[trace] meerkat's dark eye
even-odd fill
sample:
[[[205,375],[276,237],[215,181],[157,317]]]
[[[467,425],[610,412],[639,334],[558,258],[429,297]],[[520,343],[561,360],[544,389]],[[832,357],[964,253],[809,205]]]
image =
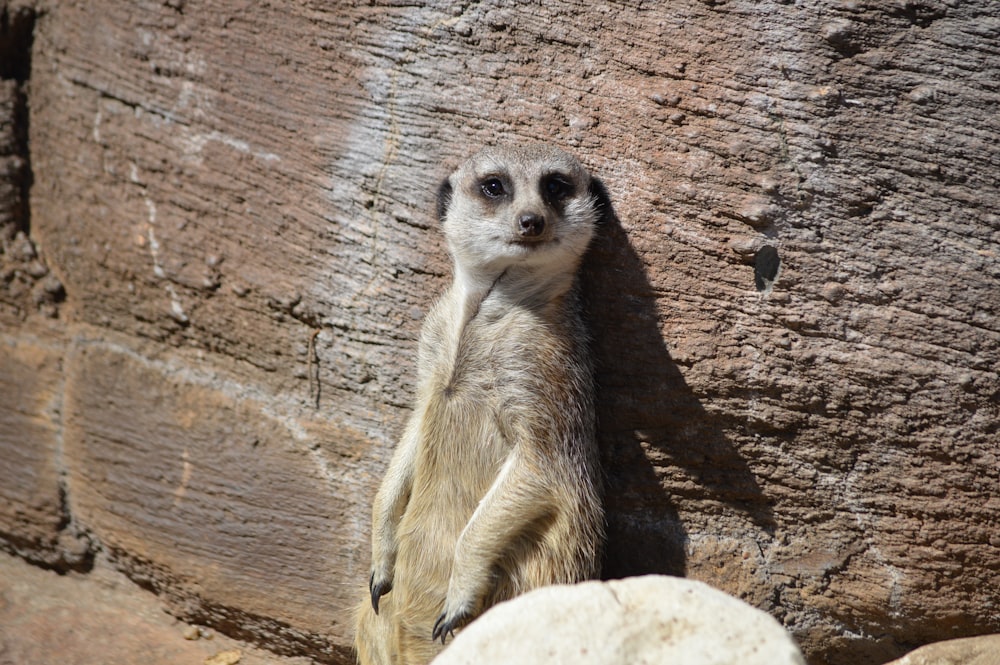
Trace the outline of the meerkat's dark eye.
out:
[[[542,193],[545,198],[551,202],[556,202],[561,201],[569,197],[573,194],[573,185],[569,180],[560,174],[552,174],[545,177],[542,182]]]
[[[485,180],[481,183],[481,191],[488,197],[493,198],[497,198],[501,196],[506,192],[502,181],[498,178],[493,177]]]

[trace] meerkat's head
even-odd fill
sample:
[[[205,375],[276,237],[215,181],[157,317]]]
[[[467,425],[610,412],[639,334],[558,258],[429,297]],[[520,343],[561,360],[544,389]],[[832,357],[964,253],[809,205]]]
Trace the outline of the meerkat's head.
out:
[[[600,214],[595,181],[574,157],[558,149],[543,146],[486,148],[470,158],[442,183],[438,198],[438,212],[457,269],[469,276],[492,280],[511,267],[519,266],[546,272],[573,273],[591,240]]]

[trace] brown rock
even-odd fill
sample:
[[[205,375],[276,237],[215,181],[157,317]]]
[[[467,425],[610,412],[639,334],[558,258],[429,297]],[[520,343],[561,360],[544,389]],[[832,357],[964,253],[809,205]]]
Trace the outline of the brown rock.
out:
[[[72,538],[64,531],[68,517],[63,504],[63,489],[60,479],[60,454],[62,375],[62,349],[52,345],[52,340],[16,338],[0,333],[0,468],[0,533],[10,549],[37,562],[54,567],[85,565],[86,551],[71,545]]]
[[[345,580],[366,574],[367,562],[350,543],[363,538],[362,516],[371,497],[363,469],[368,462],[356,463],[361,436],[283,406],[276,395],[265,400],[256,387],[214,367],[208,370],[178,355],[152,360],[148,350],[137,350],[100,340],[82,339],[67,368],[65,451],[72,511],[134,579],[164,593],[176,613],[250,638],[267,633],[269,648],[286,653],[308,651],[325,658],[346,657],[329,645],[348,642],[350,620],[346,610],[357,600],[356,588]]]
[[[155,596],[134,586],[101,561],[89,575],[73,573],[62,575],[36,568],[5,554],[0,554],[0,662],[19,665],[57,663],[64,665],[93,665],[97,663],[120,665],[198,665],[219,654],[230,654],[229,662],[244,665],[310,665],[304,658],[282,658],[226,638],[209,641],[187,641],[182,635],[186,627],[164,613]],[[241,655],[237,661],[231,660],[233,652]]]
[[[327,659],[345,658],[348,637],[339,616],[366,581],[368,504],[412,396],[414,347],[421,316],[447,280],[447,259],[432,215],[434,187],[450,162],[497,140],[546,140],[569,148],[606,182],[616,210],[584,266],[598,371],[609,528],[607,576],[671,572],[710,582],[775,615],[795,635],[812,663],[882,662],[930,640],[997,632],[1000,453],[1000,261],[997,230],[998,171],[997,3],[763,3],[745,0],[630,6],[552,2],[529,9],[507,2],[463,6],[263,3],[61,3],[13,3],[31,40],[0,35],[0,47],[30,55],[30,84],[1,71],[7,89],[30,93],[29,155],[2,162],[0,210],[25,188],[9,184],[30,169],[30,215],[4,227],[27,241],[0,256],[0,326],[18,352],[5,367],[31,367],[29,343],[44,316],[56,316],[67,359],[64,444],[70,524],[90,532],[131,576],[171,597],[176,611]],[[7,442],[53,435],[20,413],[16,398],[0,395],[0,421],[17,429]],[[18,469],[38,469],[51,506],[51,442],[40,451],[18,452]],[[55,511],[12,508],[34,516],[19,531],[51,534]],[[780,268],[772,280],[757,278],[756,251],[776,247]],[[55,390],[51,376],[26,394]]]

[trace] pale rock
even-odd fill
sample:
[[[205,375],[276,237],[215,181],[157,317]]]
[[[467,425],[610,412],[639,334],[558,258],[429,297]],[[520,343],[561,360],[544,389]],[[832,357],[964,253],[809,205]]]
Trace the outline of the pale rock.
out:
[[[903,657],[886,665],[1000,665],[1000,633],[984,636],[951,640],[933,643],[922,647],[911,652]]]
[[[794,641],[773,617],[723,592],[697,581],[673,577],[652,575],[619,580],[542,588],[496,606],[458,634],[452,644],[433,661],[434,665],[513,663],[525,664],[574,663],[578,665],[636,665],[644,663],[670,663],[674,665],[706,665],[736,663],[743,665],[804,665],[804,660]]]

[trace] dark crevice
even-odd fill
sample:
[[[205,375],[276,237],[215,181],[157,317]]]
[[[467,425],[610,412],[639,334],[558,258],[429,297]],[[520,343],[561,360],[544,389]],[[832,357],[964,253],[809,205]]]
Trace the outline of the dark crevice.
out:
[[[754,258],[754,275],[755,285],[758,291],[764,291],[769,289],[778,275],[780,264],[780,258],[777,250],[774,246],[766,245],[759,249]]]
[[[19,8],[12,11],[6,6],[1,6],[0,11],[0,79],[11,79],[21,83],[28,81],[31,69],[31,49],[33,40],[35,12],[28,8]]]
[[[58,318],[60,304],[66,300],[66,289],[47,263],[45,255],[32,236],[32,221],[30,197],[34,181],[29,141],[30,122],[29,82],[31,73],[34,32],[38,16],[33,9],[25,7],[11,8],[9,4],[0,0],[0,319],[23,320],[33,311],[49,318]]]
[[[29,132],[29,113],[27,95],[23,85],[19,84],[15,99],[15,103],[13,111],[15,143],[17,152],[21,158],[20,182],[16,184],[19,193],[20,203],[20,218],[17,226],[25,235],[30,237],[31,231],[31,220],[30,191],[34,181],[28,142]]]
[[[4,88],[0,103],[6,102],[8,114],[7,118],[0,116],[0,158],[13,193],[7,200],[0,200],[0,229],[4,240],[9,241],[20,231],[26,235],[30,234],[30,209],[28,203],[32,177],[28,144],[29,128],[29,115],[26,85],[30,76],[35,13],[26,7],[12,10],[5,5],[0,7],[0,83]]]

